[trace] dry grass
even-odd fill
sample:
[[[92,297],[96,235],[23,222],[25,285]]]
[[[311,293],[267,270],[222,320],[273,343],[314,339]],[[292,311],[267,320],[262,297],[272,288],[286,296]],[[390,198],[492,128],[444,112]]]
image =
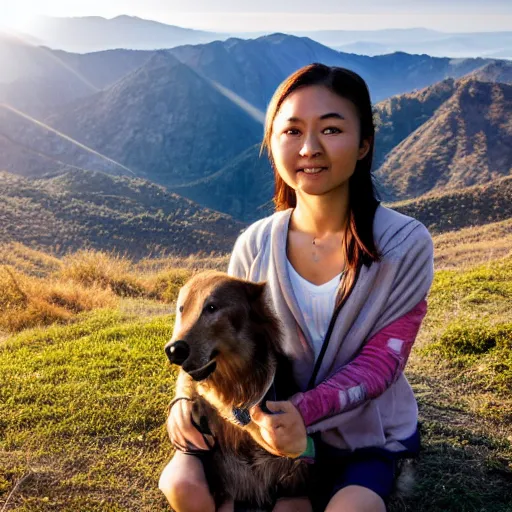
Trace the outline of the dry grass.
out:
[[[28,248],[20,244],[14,243],[0,246],[0,255],[6,264],[0,267],[0,338],[6,338],[6,333],[15,332],[32,327],[68,322],[81,312],[104,307],[121,307],[122,311],[142,315],[164,314],[174,311],[170,305],[174,303],[180,288],[193,273],[205,269],[227,269],[228,257],[203,255],[183,258],[172,257],[148,259],[135,262],[126,257],[94,250],[82,250],[59,259]]]
[[[13,242],[6,244],[0,244],[0,263],[11,266],[24,274],[39,276],[46,276],[59,269],[62,264],[60,259],[51,255],[30,248],[20,243]]]
[[[0,330],[10,332],[17,332],[28,328],[66,322],[70,320],[78,313],[95,309],[116,306],[119,299],[110,290],[94,285],[88,287],[69,281],[56,280],[49,278],[40,278],[21,274],[12,268],[4,265],[0,267]]]
[[[152,274],[172,269],[180,268],[195,271],[210,269],[221,270],[227,270],[230,255],[206,255],[200,254],[186,257],[176,257],[172,256],[160,258],[147,258],[142,260],[135,265],[135,269],[143,273],[147,273]]]
[[[512,219],[476,227],[465,228],[455,232],[450,232],[434,236],[435,256],[435,268],[439,270],[451,268],[465,268],[484,263],[488,263],[512,254]]]
[[[105,289],[109,288],[117,295],[122,296],[135,297],[144,295],[145,290],[137,276],[132,272],[132,261],[125,257],[110,254],[94,250],[82,250],[63,258],[63,264],[58,273],[59,278],[72,281],[87,287],[95,285]]]

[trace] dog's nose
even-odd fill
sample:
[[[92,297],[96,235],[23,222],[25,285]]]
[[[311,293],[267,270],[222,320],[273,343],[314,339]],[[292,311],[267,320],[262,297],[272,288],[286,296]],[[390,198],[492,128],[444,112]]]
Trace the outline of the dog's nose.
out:
[[[185,362],[188,357],[190,353],[190,349],[188,345],[185,341],[180,340],[165,346],[165,352],[170,362],[180,366]]]

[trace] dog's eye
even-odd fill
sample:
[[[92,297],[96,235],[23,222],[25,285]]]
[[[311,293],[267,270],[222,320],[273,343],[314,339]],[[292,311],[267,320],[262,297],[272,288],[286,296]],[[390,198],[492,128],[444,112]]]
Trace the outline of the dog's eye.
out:
[[[214,313],[219,308],[213,304],[209,304],[205,307],[205,311],[209,313]]]
[[[182,313],[184,309],[183,305],[179,306],[179,312]]]

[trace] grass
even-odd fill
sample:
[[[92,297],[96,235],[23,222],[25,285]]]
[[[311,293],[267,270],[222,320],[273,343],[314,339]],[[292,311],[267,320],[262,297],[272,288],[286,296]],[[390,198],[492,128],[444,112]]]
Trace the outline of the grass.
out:
[[[4,257],[5,264],[0,265],[0,339],[8,333],[18,332],[27,328],[50,325],[56,322],[64,324],[72,321],[79,312],[105,307],[118,307],[121,299],[125,299],[122,309],[143,312],[170,311],[181,287],[195,272],[208,268],[227,269],[228,256],[198,256],[179,259],[175,257],[144,259],[136,262],[124,256],[93,250],[81,250],[59,259],[16,243],[0,246],[0,256]]]
[[[0,369],[0,460],[0,495],[5,500],[17,482],[23,481],[10,499],[6,510],[29,511],[37,510],[90,511],[165,510],[165,504],[155,484],[159,473],[170,454],[170,447],[163,427],[166,407],[172,392],[175,375],[166,362],[162,349],[172,330],[172,319],[168,315],[147,321],[106,310],[81,315],[73,325],[26,331],[7,340],[1,348]]]
[[[127,264],[121,260],[106,274],[110,281],[116,274],[119,281],[129,276],[159,293],[123,296],[95,278],[86,284],[68,273],[65,278],[86,289],[109,290],[116,298],[118,306],[73,313],[64,324],[55,323],[10,334],[0,344],[0,511],[36,512],[51,511],[168,511],[157,487],[158,475],[172,454],[164,427],[167,400],[172,396],[175,376],[162,351],[172,329],[171,296],[163,297],[167,286],[179,288],[180,280],[204,265],[221,268],[227,260],[221,260],[190,261],[180,269],[170,266],[166,259]],[[429,310],[406,371],[418,399],[424,447],[416,464],[417,484],[411,496],[393,503],[390,512],[510,512],[512,491],[512,326],[510,319],[512,300],[512,256],[469,266],[469,258],[459,268],[451,264],[437,271],[429,300]],[[55,279],[66,265],[62,260],[46,271],[46,280]],[[30,277],[12,268],[20,282]],[[459,237],[462,244],[469,234]],[[456,245],[444,240],[448,248]]]
[[[45,279],[21,274],[11,267],[5,266],[0,266],[0,331],[15,332],[36,326],[68,322],[78,313],[103,307],[114,307],[118,302],[117,298],[110,288],[102,287],[95,283],[91,283],[87,286],[69,280]]]

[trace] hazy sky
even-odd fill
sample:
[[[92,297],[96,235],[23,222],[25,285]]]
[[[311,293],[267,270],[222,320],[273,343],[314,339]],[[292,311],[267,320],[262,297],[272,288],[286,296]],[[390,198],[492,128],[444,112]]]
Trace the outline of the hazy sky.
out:
[[[218,31],[292,31],[325,29],[366,30],[389,28],[423,27],[446,31],[479,31],[512,30],[512,0],[306,0],[108,0],[66,1],[58,0],[0,0],[0,23],[15,25],[25,30],[30,17],[37,15],[64,16],[101,16],[109,18],[122,14],[126,14],[187,27]]]

